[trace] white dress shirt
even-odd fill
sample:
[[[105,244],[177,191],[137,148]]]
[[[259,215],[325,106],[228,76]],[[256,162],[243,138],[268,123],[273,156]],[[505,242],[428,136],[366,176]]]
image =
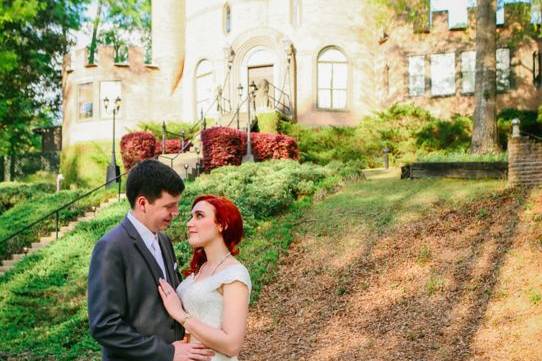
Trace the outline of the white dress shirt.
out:
[[[164,277],[167,281],[167,275],[163,258],[158,239],[158,235],[152,232],[133,215],[131,211],[126,215],[130,221],[134,226],[145,244],[155,259],[157,263],[161,269]]]

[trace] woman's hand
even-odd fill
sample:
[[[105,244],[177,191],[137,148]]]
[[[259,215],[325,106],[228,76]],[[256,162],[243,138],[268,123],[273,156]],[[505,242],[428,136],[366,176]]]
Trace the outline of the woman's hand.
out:
[[[158,290],[163,302],[164,306],[171,317],[180,323],[186,316],[186,312],[184,312],[181,300],[180,299],[171,285],[164,279],[160,278],[159,282]]]

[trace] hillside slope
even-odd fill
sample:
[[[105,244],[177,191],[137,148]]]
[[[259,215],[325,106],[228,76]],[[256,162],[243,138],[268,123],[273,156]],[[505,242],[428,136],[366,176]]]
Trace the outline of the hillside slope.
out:
[[[505,293],[505,300],[496,303],[502,273],[511,279],[527,277],[509,269],[508,256],[516,253],[517,239],[526,237],[524,222],[527,192],[505,189],[504,183],[492,181],[473,182],[444,180],[432,181],[384,181],[354,184],[314,206],[297,228],[296,237],[287,256],[282,260],[274,282],[263,289],[260,300],[250,314],[247,341],[241,356],[243,360],[510,360],[540,360],[542,348],[535,340],[542,335],[541,308],[536,295],[542,288],[542,283],[531,280],[528,290],[523,289],[524,284],[518,283],[514,295],[530,293],[531,301],[518,305],[511,300],[511,293]],[[507,338],[507,324],[494,328],[501,320],[490,312],[499,312],[502,302],[507,302],[507,317],[518,325],[514,339]],[[535,256],[540,259],[540,241],[537,246],[531,249],[531,258],[523,257],[525,261],[534,262]],[[512,318],[518,307],[524,307],[519,321]],[[515,349],[531,347],[515,356],[511,342],[516,344]],[[529,270],[533,272],[537,268],[531,264]],[[532,204],[534,195],[526,203]],[[494,347],[501,344],[501,351]]]

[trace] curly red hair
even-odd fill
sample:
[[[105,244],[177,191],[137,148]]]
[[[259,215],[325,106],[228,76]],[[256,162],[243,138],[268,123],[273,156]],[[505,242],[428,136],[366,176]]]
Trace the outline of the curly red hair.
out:
[[[192,210],[198,202],[204,201],[210,204],[214,207],[215,223],[222,226],[222,236],[228,249],[232,255],[236,255],[240,252],[237,247],[243,236],[243,222],[241,214],[239,210],[232,201],[224,197],[212,195],[200,195],[192,202]],[[205,252],[201,246],[193,250],[193,255],[189,267],[182,272],[185,277],[193,273],[197,273],[201,267],[207,260]]]

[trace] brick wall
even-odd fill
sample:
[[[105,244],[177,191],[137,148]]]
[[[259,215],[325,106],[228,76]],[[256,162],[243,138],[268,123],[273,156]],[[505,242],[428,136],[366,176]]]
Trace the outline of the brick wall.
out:
[[[527,137],[520,137],[516,138],[510,138],[508,145],[508,161],[509,166],[508,177],[509,184],[512,186],[525,185],[535,185],[542,184],[542,142],[537,142]]]

